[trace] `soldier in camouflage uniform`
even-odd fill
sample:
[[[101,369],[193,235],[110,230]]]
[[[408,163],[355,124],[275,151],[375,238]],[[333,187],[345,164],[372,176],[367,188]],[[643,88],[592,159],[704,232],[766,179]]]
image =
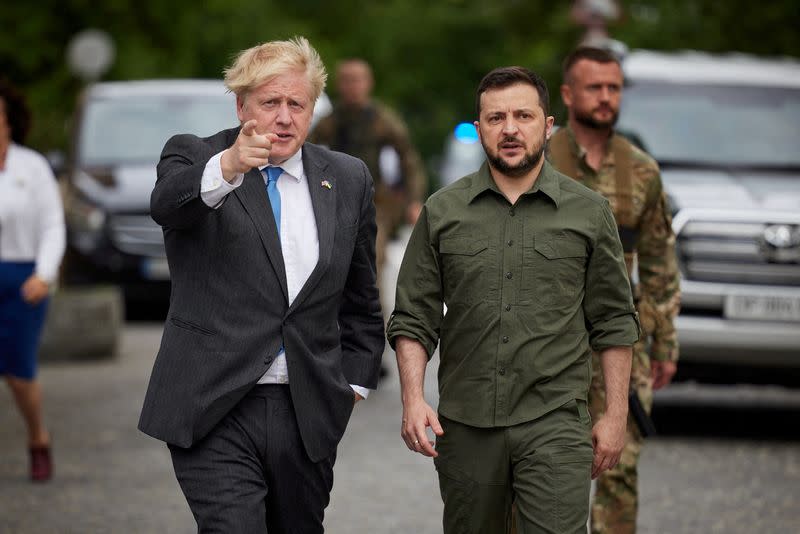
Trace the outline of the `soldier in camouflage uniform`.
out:
[[[568,110],[568,125],[552,136],[548,148],[548,157],[555,168],[605,196],[609,200],[617,221],[642,328],[642,337],[634,348],[631,383],[648,413],[652,405],[652,392],[669,384],[676,370],[678,350],[674,321],[679,309],[679,276],[674,249],[675,237],[671,228],[671,218],[656,161],[612,130],[617,118],[623,82],[622,70],[617,59],[606,50],[584,47],[573,52],[564,62],[564,82],[561,88],[562,99]],[[591,514],[591,533],[635,533],[637,509],[637,465],[643,438],[629,415],[627,445],[617,466],[598,478]],[[603,413],[605,404],[602,374],[598,359],[594,357],[594,373],[590,394],[590,411],[595,419]]]
[[[337,64],[336,77],[338,99],[332,113],[320,121],[309,137],[309,141],[358,157],[365,162],[373,178],[375,185],[376,216],[378,229],[376,240],[377,265],[379,274],[384,262],[386,244],[404,222],[415,223],[427,191],[427,177],[418,154],[411,144],[407,128],[398,115],[385,106],[371,99],[373,80],[371,69],[365,61],[358,59],[348,59]]]

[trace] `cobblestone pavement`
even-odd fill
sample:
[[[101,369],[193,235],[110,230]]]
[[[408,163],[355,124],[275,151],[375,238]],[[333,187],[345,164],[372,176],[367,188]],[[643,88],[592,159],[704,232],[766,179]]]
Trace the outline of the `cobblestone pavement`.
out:
[[[12,406],[7,388],[0,388],[0,533],[191,533],[196,528],[173,476],[166,447],[138,432],[135,427],[146,382],[161,332],[159,324],[135,324],[126,326],[121,354],[115,360],[43,364],[41,377],[46,395],[46,413],[55,444],[56,476],[50,484],[36,485],[28,482],[23,426]],[[641,464],[642,492],[640,532],[657,534],[682,533],[747,533],[800,532],[800,447],[795,440],[664,436],[652,440],[645,449]],[[408,451],[399,438],[399,388],[394,371],[366,401],[359,404],[340,449],[335,471],[336,483],[326,518],[326,531],[335,534],[398,533],[439,533],[441,508],[434,468],[429,460]],[[428,399],[435,399],[433,362],[427,383]],[[792,425],[798,422],[797,396],[789,395],[795,406]]]

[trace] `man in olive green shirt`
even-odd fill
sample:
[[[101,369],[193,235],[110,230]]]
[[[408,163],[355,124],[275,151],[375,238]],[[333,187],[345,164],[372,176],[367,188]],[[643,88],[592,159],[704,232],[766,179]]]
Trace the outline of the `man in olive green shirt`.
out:
[[[539,75],[518,66],[491,71],[477,88],[477,128],[488,162],[477,172],[433,194],[425,204],[408,245],[399,276],[395,309],[388,326],[388,339],[397,352],[403,403],[402,437],[409,449],[435,459],[444,506],[444,533],[507,532],[512,499],[516,501],[519,532],[585,533],[591,478],[616,464],[624,444],[631,348],[640,336],[616,225],[606,199],[552,169],[542,155],[552,127],[547,89]],[[591,349],[601,353],[607,397],[606,414],[591,427],[586,401],[591,374]],[[424,399],[422,386],[425,368],[440,341],[438,415]],[[428,439],[427,426],[436,434],[436,445]]]

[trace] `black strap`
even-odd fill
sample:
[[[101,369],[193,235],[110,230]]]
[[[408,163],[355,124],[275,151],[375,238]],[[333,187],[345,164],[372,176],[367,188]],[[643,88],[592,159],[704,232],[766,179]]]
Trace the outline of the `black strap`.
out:
[[[638,229],[619,225],[618,230],[624,253],[633,253],[636,249],[636,245],[639,234]]]

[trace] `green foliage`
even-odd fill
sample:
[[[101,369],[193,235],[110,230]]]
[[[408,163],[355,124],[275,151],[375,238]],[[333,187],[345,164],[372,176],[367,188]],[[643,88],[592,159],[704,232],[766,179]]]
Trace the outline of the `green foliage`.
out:
[[[790,0],[770,0],[763,2],[754,2],[750,0],[630,0],[623,3],[628,17],[612,30],[617,38],[636,48],[648,48],[665,50],[678,49],[695,49],[713,52],[739,51],[769,56],[800,56],[800,34],[796,31],[800,23],[800,3]]]
[[[185,77],[218,78],[238,51],[263,41],[305,34],[319,51],[330,71],[339,59],[356,56],[367,60],[374,66],[377,96],[399,110],[409,123],[415,141],[428,162],[441,151],[444,138],[457,122],[474,119],[474,91],[482,76],[495,66],[517,64],[533,68],[547,80],[559,119],[558,92],[561,59],[583,34],[570,18],[570,1],[552,2],[541,0],[490,2],[483,0],[386,0],[367,2],[352,0],[299,0],[289,3],[266,0],[208,0],[201,2],[182,0],[104,0],[37,0],[35,9],[27,2],[6,2],[0,13],[0,72],[26,91],[36,118],[29,143],[40,150],[65,149],[69,141],[66,125],[83,82],[70,73],[65,63],[65,50],[71,36],[86,28],[99,28],[111,34],[116,46],[116,61],[104,80]],[[632,48],[730,50],[769,55],[800,55],[800,5],[794,0],[778,0],[756,3],[745,0],[622,0],[624,18],[610,27],[612,35]]]

